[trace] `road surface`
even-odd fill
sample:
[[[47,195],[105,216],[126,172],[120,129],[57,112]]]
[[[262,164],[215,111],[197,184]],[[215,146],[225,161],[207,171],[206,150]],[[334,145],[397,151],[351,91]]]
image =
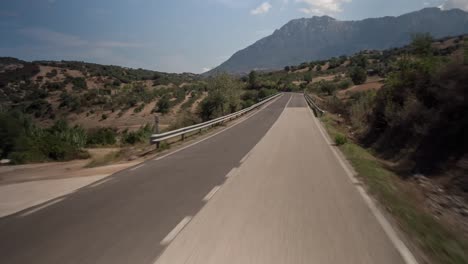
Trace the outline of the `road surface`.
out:
[[[152,160],[132,169],[123,171],[70,195],[34,209],[0,219],[0,262],[9,264],[30,263],[40,264],[89,263],[161,263],[338,263],[404,263],[402,258],[325,142],[302,96],[286,94],[246,120],[214,136],[159,160]]]

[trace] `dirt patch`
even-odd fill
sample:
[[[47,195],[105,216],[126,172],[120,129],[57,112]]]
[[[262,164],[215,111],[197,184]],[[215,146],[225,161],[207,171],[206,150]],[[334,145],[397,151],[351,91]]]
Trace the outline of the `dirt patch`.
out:
[[[346,99],[348,98],[354,93],[372,90],[377,90],[381,89],[384,84],[382,81],[373,81],[375,82],[370,82],[360,85],[351,86],[350,88],[343,90],[339,91],[337,94],[338,98],[342,99]]]
[[[446,223],[452,227],[462,231],[464,236],[468,238],[468,207],[467,202],[463,197],[451,194],[450,194],[440,185],[435,181],[428,178],[422,175],[415,175],[412,178],[413,185],[417,186],[422,203],[421,204],[436,218]]]
[[[331,75],[321,76],[313,78],[312,83],[314,83],[322,81],[322,80],[327,81],[331,81],[335,79],[337,77],[345,77],[345,74],[341,74],[337,75]]]

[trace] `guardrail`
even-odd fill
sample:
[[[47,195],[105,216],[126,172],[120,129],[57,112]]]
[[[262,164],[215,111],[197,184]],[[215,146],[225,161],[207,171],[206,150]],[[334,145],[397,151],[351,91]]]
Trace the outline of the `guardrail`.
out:
[[[283,94],[279,93],[266,98],[265,98],[259,102],[251,106],[234,113],[217,118],[209,121],[178,129],[162,133],[157,134],[153,134],[150,139],[152,144],[156,144],[158,148],[160,143],[161,142],[176,137],[181,136],[181,140],[185,140],[185,135],[196,131],[201,132],[202,129],[207,127],[214,126],[223,122],[231,120],[249,112],[280,96]]]
[[[326,112],[319,107],[317,105],[313,100],[308,94],[304,92],[304,96],[308,104],[312,109],[313,110],[316,117],[321,116]]]

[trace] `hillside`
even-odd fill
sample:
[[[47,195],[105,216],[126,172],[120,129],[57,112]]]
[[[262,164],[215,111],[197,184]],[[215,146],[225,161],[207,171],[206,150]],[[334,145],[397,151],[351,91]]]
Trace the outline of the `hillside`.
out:
[[[127,147],[137,144],[148,144],[148,139],[153,130],[155,116],[159,116],[159,130],[164,131],[194,124],[236,111],[253,104],[262,98],[273,93],[274,90],[246,91],[246,83],[226,75],[203,79],[198,75],[188,73],[176,74],[137,69],[70,61],[41,61],[27,62],[12,58],[0,58],[0,123],[8,125],[0,127],[0,158],[10,159],[15,163],[41,162],[56,160],[61,161],[88,157],[83,147]]]
[[[412,33],[427,32],[437,38],[448,36],[453,36],[468,33],[468,13],[458,9],[443,11],[437,8],[427,8],[422,10],[395,17],[372,18],[359,21],[340,21],[327,16],[296,19],[289,22],[271,35],[260,40],[248,47],[235,53],[231,58],[206,74],[207,75],[223,72],[238,74],[247,73],[251,70],[271,70],[280,69],[287,65],[293,65],[312,60],[319,60],[342,55],[349,55],[364,50],[381,50],[403,46],[409,43]]]
[[[33,117],[38,125],[49,126],[57,119],[65,119],[72,124],[80,125],[86,128],[106,127],[111,125],[122,130],[126,128],[133,129],[153,120],[153,113],[157,112],[156,102],[163,95],[167,96],[174,106],[180,103],[192,95],[199,97],[203,88],[197,75],[188,73],[180,74],[172,74],[140,69],[133,69],[80,62],[64,61],[60,62],[46,61],[25,62],[14,58],[0,58],[0,102],[4,110],[18,110]]]

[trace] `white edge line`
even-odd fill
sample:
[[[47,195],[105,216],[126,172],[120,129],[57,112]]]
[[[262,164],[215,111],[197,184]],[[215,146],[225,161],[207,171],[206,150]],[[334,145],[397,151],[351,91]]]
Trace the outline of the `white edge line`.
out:
[[[203,198],[204,203],[205,202],[208,202],[216,193],[221,187],[220,185],[216,186]]]
[[[160,160],[166,157],[174,154],[188,148],[200,143],[213,137],[229,129],[233,128],[238,125],[264,110],[266,107],[275,102],[284,95],[284,94],[280,96],[264,105],[261,109],[248,116],[244,119],[236,123],[231,126],[225,128],[207,137],[195,142],[191,144],[176,150],[172,152],[159,157],[152,159],[155,161]]]
[[[88,186],[88,187],[93,188],[98,186],[111,180],[113,179],[111,178],[106,178],[104,179],[99,181]]]
[[[46,203],[47,204],[43,204],[43,205],[28,211],[21,214],[19,215],[22,217],[24,217],[34,213],[40,210],[52,205],[60,202],[64,200],[66,198],[59,198]]]
[[[245,162],[247,160],[251,153],[251,151],[249,151],[240,161],[241,164]]]
[[[144,164],[140,164],[142,165],[139,165],[130,169],[129,170],[129,171],[133,171],[146,165]]]
[[[392,243],[399,252],[406,264],[418,264],[417,260],[402,240],[398,236],[396,232],[392,226],[379,209],[364,189],[360,186],[355,185],[359,193],[377,220]],[[359,182],[355,177],[352,171],[348,166],[343,159],[338,153],[336,148],[332,147],[330,142],[324,131],[324,129],[319,122],[311,110],[309,106],[307,106],[311,114],[314,121],[320,132],[320,133],[327,143],[332,152],[337,159],[351,181],[353,183],[357,183]]]
[[[293,96],[292,94],[290,97],[290,98],[285,106],[285,108],[287,108]]]
[[[227,173],[225,177],[228,178],[232,177],[233,176],[237,173],[238,169],[238,167],[233,167],[235,168],[232,168],[228,174]]]
[[[169,244],[178,234],[190,221],[192,218],[192,216],[185,216],[179,223],[160,243],[161,245],[165,246]]]

